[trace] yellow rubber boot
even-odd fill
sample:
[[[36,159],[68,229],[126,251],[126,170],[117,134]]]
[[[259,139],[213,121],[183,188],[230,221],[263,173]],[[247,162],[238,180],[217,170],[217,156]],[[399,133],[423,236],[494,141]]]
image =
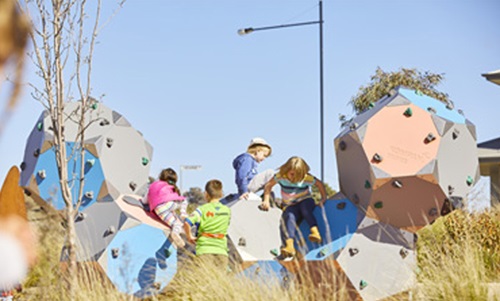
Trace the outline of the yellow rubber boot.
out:
[[[292,239],[287,239],[286,241],[286,245],[285,247],[281,249],[281,255],[286,258],[295,256],[294,240]]]
[[[311,233],[310,234],[308,237],[309,240],[314,243],[321,243],[322,241],[322,239],[318,229],[316,226],[310,228]]]

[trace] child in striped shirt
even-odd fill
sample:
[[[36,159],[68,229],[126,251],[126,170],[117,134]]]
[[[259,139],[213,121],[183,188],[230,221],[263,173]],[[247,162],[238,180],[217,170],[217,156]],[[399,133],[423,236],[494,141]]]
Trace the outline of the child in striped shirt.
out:
[[[266,185],[264,191],[264,200],[260,207],[264,211],[269,210],[270,205],[269,201],[272,188],[277,184],[281,186],[282,204],[282,213],[280,230],[282,239],[281,255],[285,258],[295,256],[294,241],[296,237],[296,227],[305,219],[310,228],[310,234],[308,237],[310,241],[320,243],[322,239],[317,226],[317,221],[313,214],[313,211],[316,205],[311,193],[311,187],[316,185],[322,197],[318,205],[322,206],[326,200],[326,191],[322,182],[318,179],[309,173],[310,168],[302,158],[298,157],[291,157],[286,163],[279,168],[279,172]]]

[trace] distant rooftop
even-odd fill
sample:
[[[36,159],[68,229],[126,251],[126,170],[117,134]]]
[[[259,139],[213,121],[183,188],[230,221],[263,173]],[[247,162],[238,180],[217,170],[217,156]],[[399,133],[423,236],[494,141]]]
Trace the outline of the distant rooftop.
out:
[[[500,163],[500,137],[495,139],[494,139],[480,143],[476,146],[478,146],[478,151],[479,161],[482,163]]]
[[[492,82],[498,85],[500,85],[500,69],[498,70],[487,73],[481,75],[487,79],[487,80]]]

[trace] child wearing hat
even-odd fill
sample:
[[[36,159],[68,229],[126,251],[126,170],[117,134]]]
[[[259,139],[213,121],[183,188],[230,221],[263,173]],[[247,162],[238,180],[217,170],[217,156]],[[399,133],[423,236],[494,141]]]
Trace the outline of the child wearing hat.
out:
[[[239,155],[233,160],[233,167],[235,170],[235,182],[238,188],[238,193],[235,198],[242,199],[249,199],[249,197],[254,197],[261,198],[254,194],[263,189],[265,184],[274,177],[274,170],[269,169],[260,173],[257,172],[257,168],[259,164],[272,154],[272,148],[263,138],[257,137],[251,140],[246,152]]]

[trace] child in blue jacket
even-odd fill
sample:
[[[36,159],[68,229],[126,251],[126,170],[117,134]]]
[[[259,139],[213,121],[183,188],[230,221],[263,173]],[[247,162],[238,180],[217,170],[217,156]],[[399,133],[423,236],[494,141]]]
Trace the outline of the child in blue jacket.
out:
[[[235,170],[235,182],[238,188],[238,193],[235,198],[242,199],[249,199],[249,197],[258,197],[255,195],[251,195],[263,189],[265,184],[274,177],[275,170],[269,169],[261,173],[257,173],[258,164],[260,163],[272,154],[272,147],[262,138],[256,137],[251,140],[246,152],[237,156],[233,161],[233,167]]]

